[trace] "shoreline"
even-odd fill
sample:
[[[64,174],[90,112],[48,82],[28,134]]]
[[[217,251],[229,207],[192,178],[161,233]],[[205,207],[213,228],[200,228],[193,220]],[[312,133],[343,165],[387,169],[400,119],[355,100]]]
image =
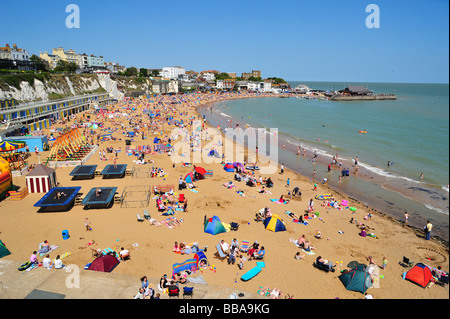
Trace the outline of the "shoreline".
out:
[[[393,216],[372,205],[370,205],[350,194],[346,193],[346,192],[336,188],[336,186],[327,184],[329,185],[320,185],[323,187],[331,191],[335,192],[338,196],[347,198],[367,209],[399,225],[405,226],[411,229],[416,234],[422,234],[423,232],[422,227],[415,225],[406,225],[400,220],[400,216]],[[199,109],[205,109],[212,108],[217,104],[228,100],[221,100],[214,102],[209,102],[202,105],[197,105],[195,111],[200,119],[202,115]],[[311,178],[310,177],[290,168],[285,164],[285,170],[288,170],[297,176],[297,177],[305,182],[310,182]],[[450,244],[449,240],[438,235],[435,235],[431,237],[445,247],[449,248]],[[275,96],[257,96],[253,97],[247,97],[228,99],[229,100],[243,99],[263,97],[277,97]],[[313,153],[308,149],[304,158],[306,159],[312,157]],[[326,168],[327,164],[321,159],[325,156],[320,156],[321,160],[317,160],[319,164]],[[205,121],[209,128],[217,129],[208,120]],[[220,131],[223,139],[225,138],[225,134],[221,129]],[[246,152],[249,151],[247,146],[243,146]],[[395,190],[389,189],[387,191],[396,192]],[[346,165],[351,167],[351,170],[355,168],[351,165]],[[278,162],[278,169],[282,165]],[[357,178],[365,178],[358,175]],[[237,144],[233,140],[233,145]],[[413,200],[412,199],[405,197],[409,200]],[[320,179],[316,182],[320,183]],[[404,196],[403,194],[399,193],[400,195]],[[351,173],[353,177],[355,175]],[[279,151],[280,147],[278,147]]]

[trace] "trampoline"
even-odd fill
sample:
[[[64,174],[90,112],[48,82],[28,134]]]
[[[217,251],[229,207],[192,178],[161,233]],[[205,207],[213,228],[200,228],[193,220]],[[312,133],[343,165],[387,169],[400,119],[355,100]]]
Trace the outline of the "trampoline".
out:
[[[124,176],[126,170],[127,164],[117,164],[115,168],[113,164],[109,164],[102,170],[101,175],[103,175],[103,178],[120,178]]]
[[[66,211],[70,209],[74,202],[75,198],[78,194],[81,188],[82,187],[54,187],[41,198],[33,207],[40,207],[40,211]],[[60,193],[60,198],[57,198],[58,193]]]
[[[97,187],[93,187],[88,193],[83,200],[81,204],[85,206],[85,208],[109,208],[113,205],[114,201],[114,197],[117,189],[117,187],[98,187],[102,190],[99,196],[96,192]]]
[[[77,165],[72,171],[69,175],[74,177],[71,179],[90,179],[94,178],[97,165]]]

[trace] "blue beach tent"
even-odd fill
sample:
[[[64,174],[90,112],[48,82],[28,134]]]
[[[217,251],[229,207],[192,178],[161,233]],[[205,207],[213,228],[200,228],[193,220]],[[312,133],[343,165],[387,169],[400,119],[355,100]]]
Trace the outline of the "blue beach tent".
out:
[[[213,217],[206,220],[205,223],[204,228],[204,232],[207,233],[214,235],[221,233],[226,232],[226,230],[224,226],[218,217],[214,215]]]
[[[220,157],[219,153],[215,150],[211,150],[208,155],[208,156],[213,157],[219,158]]]
[[[230,163],[226,163],[224,166],[224,170],[227,172],[234,172],[235,170],[234,166]]]

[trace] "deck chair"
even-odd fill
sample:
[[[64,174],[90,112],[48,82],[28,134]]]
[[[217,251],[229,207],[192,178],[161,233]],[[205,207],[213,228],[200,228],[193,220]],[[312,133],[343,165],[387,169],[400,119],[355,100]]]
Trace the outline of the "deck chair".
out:
[[[148,220],[150,220],[151,217],[148,211],[148,209],[144,209],[144,218]]]
[[[231,226],[230,230],[235,231],[237,231],[239,227],[239,224],[234,222],[231,222],[230,226]]]
[[[172,287],[169,287],[168,290],[168,294],[169,298],[179,298],[179,293],[180,291],[178,287],[176,286]]]
[[[247,252],[249,248],[249,242],[247,241],[242,241],[240,249],[241,252]]]
[[[192,298],[193,294],[194,287],[183,287],[183,298],[184,300],[187,296],[188,297]]]
[[[137,215],[137,221],[139,222],[143,222],[144,221],[144,217],[143,219],[138,213]]]
[[[410,261],[410,259],[404,256],[403,255],[403,260],[399,262],[400,265],[405,268],[411,267],[415,264],[414,263],[413,261]]]
[[[227,258],[227,256],[223,251],[219,243],[218,245],[217,243],[216,247],[217,253],[214,255],[218,256],[216,257],[222,261],[223,259]]]
[[[183,203],[185,200],[185,195],[183,194],[179,194],[179,200],[177,200],[181,203]]]

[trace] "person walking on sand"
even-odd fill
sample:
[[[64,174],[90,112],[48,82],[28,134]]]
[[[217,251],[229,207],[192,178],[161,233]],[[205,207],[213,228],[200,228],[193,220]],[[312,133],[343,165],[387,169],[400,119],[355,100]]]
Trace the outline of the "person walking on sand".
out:
[[[425,228],[426,236],[426,240],[430,240],[430,237],[432,229],[433,226],[429,220],[428,220],[426,225]]]
[[[283,174],[284,174],[284,164],[281,164],[280,173]]]

